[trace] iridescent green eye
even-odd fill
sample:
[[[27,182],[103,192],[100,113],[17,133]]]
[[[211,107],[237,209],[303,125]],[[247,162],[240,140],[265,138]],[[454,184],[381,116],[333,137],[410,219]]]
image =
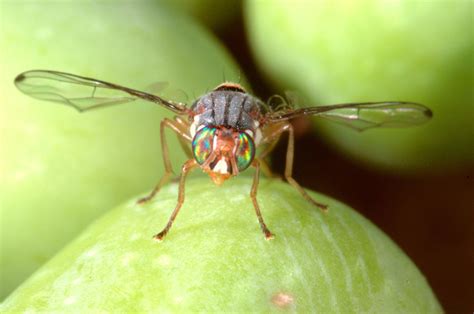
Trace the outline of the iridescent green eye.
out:
[[[213,141],[216,130],[215,128],[204,127],[198,131],[195,135],[192,144],[193,154],[195,159],[199,164],[203,164],[211,154]]]
[[[239,135],[236,145],[237,145],[235,155],[237,166],[239,171],[243,171],[250,165],[254,158],[255,152],[255,146],[253,141],[250,135],[242,131]]]

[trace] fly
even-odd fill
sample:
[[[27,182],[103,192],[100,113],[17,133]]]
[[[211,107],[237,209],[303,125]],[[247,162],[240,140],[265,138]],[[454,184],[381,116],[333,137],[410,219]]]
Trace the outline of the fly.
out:
[[[289,120],[302,116],[317,116],[341,123],[360,131],[378,127],[406,127],[420,124],[429,120],[432,116],[431,110],[423,105],[411,102],[388,101],[382,102],[351,103],[303,108],[298,109],[277,95],[284,105],[276,108],[248,93],[238,84],[226,82],[198,98],[189,107],[184,103],[167,100],[155,95],[100,80],[57,71],[41,70],[31,70],[18,75],[15,80],[16,86],[24,93],[35,98],[69,105],[81,112],[113,105],[126,103],[141,99],[163,106],[177,115],[172,119],[166,118],[161,121],[160,128],[161,145],[165,170],[161,179],[152,191],[145,197],[138,200],[140,204],[150,201],[169,180],[172,174],[172,168],[165,135],[165,128],[171,129],[185,146],[192,148],[186,151],[189,158],[183,165],[181,169],[177,204],[164,228],[153,237],[160,242],[168,233],[185,199],[184,188],[187,175],[199,167],[218,185],[251,167],[255,169],[250,195],[262,232],[267,240],[274,238],[264,221],[257,199],[260,170],[269,176],[273,175],[265,160],[283,133],[288,133],[288,140],[284,178],[309,202],[323,211],[327,211],[327,206],[313,199],[292,176],[294,152],[294,130]]]

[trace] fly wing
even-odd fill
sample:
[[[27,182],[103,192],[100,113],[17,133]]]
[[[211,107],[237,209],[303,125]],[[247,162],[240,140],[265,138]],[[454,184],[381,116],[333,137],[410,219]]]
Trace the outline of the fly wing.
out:
[[[33,70],[22,73],[15,78],[15,85],[24,93],[37,99],[61,103],[75,108],[80,112],[113,105],[126,103],[141,99],[161,105],[174,112],[180,114],[187,112],[185,104],[169,101],[155,95],[99,80],[95,79],[62,72],[46,70]]]
[[[421,124],[426,122],[432,117],[432,113],[430,109],[418,103],[406,102],[392,102],[377,102],[355,103],[342,104],[327,106],[321,106],[304,108],[283,112],[278,112],[270,113],[268,117],[268,121],[275,122],[292,119],[300,116],[311,115],[321,117],[348,126],[357,130],[362,131],[370,128],[383,127],[407,127]]]

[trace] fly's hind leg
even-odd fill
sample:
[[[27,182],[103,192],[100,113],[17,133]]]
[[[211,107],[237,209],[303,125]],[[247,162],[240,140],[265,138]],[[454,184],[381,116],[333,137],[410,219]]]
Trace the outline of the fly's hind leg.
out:
[[[147,202],[153,198],[159,191],[169,180],[173,172],[169,156],[168,146],[167,144],[165,132],[165,127],[167,127],[174,131],[177,134],[181,141],[186,141],[190,142],[191,140],[190,136],[187,130],[187,126],[184,121],[176,117],[174,121],[170,119],[166,118],[161,122],[160,127],[161,148],[162,148],[163,159],[165,168],[165,172],[159,182],[151,192],[149,195],[138,200],[138,204],[143,204]]]
[[[293,128],[291,124],[287,122],[282,122],[268,129],[262,140],[262,143],[270,143],[269,147],[275,147],[271,144],[277,141],[282,133],[286,131],[289,134],[288,139],[288,143],[286,157],[286,162],[284,176],[288,183],[298,190],[303,197],[309,202],[319,208],[323,211],[327,211],[327,205],[318,202],[311,197],[292,176],[293,165],[294,151],[294,132]]]

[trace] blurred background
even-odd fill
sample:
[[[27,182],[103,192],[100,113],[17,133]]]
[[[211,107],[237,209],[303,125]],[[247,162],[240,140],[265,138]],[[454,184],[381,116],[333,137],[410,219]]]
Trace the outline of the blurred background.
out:
[[[426,277],[447,313],[464,313],[473,311],[474,221],[474,159],[473,48],[472,1],[312,1],[256,0],[252,1],[172,0],[152,2],[122,2],[114,12],[102,7],[79,8],[88,19],[86,29],[81,29],[76,5],[54,3],[21,5],[3,0],[0,13],[0,55],[2,103],[19,103],[19,109],[0,107],[1,154],[0,173],[5,178],[0,185],[2,241],[2,293],[3,297],[102,212],[98,208],[107,208],[152,186],[163,166],[151,166],[152,171],[137,178],[143,166],[154,165],[159,147],[149,147],[147,137],[157,134],[157,122],[164,112],[155,115],[142,108],[142,112],[109,112],[78,120],[68,108],[58,114],[39,109],[31,114],[31,99],[25,100],[12,86],[14,75],[31,68],[50,68],[99,78],[138,88],[163,80],[186,92],[188,99],[212,88],[224,79],[242,82],[262,99],[291,90],[301,92],[309,106],[362,101],[403,100],[424,103],[434,111],[434,118],[428,125],[402,130],[372,130],[361,133],[305,118],[293,121],[296,129],[294,177],[305,187],[328,195],[349,205],[368,218],[394,240],[410,257]],[[51,164],[59,151],[75,157],[80,165],[59,161],[54,170],[29,161],[26,173],[10,170],[23,167],[20,156],[36,154]],[[69,187],[64,200],[53,190],[38,186],[41,181],[23,180],[32,174]],[[283,174],[286,143],[283,139],[272,154],[272,164],[277,173]],[[105,175],[96,186],[74,188],[69,176],[90,180],[97,172]],[[108,189],[83,205],[80,195],[92,193],[105,184]],[[77,217],[60,211],[72,204],[80,204]],[[116,163],[98,157],[104,149],[117,155]],[[93,133],[84,143],[73,137],[77,132]],[[44,127],[52,122],[69,121],[58,130]],[[30,136],[35,133],[50,144],[40,144]],[[38,208],[37,214],[26,211],[32,207]],[[107,137],[102,143],[94,138]],[[123,124],[131,131],[123,133]],[[56,178],[47,172],[62,174]],[[23,202],[25,193],[32,197]],[[92,162],[85,156],[93,154]],[[172,152],[172,159],[180,155]]]

